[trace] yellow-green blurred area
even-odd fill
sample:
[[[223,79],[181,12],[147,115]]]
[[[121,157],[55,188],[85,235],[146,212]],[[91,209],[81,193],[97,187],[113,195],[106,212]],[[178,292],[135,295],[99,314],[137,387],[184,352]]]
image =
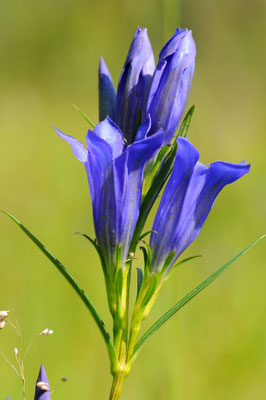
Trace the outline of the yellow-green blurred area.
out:
[[[95,123],[98,118],[97,72],[99,56],[103,55],[116,85],[131,41],[137,26],[147,27],[157,60],[160,49],[178,26],[191,28],[197,45],[196,69],[188,105],[197,104],[188,137],[201,152],[201,162],[208,163],[217,160],[236,162],[246,159],[252,164],[251,173],[222,191],[199,236],[183,256],[205,255],[184,265],[173,274],[165,286],[152,313],[144,325],[143,333],[152,322],[216,269],[266,231],[266,140],[265,135],[266,67],[265,34],[266,2],[262,0],[182,0],[147,1],[21,0],[4,1],[0,3],[0,208],[11,212],[25,224],[70,270],[90,296],[111,331],[102,271],[94,250],[85,239],[73,234],[78,230],[94,236],[89,192],[84,166],[73,157],[70,147],[53,132],[52,125],[83,141],[89,125],[71,106],[76,103]],[[125,384],[122,399],[251,400],[266,400],[266,326],[265,321],[266,243],[262,242],[161,328],[143,350]],[[95,323],[80,300],[54,267],[22,232],[6,216],[0,215],[0,309],[16,310],[21,328],[24,349],[35,334],[32,347],[25,361],[27,399],[32,399],[40,364],[44,363],[52,388],[65,375],[69,382],[60,384],[52,399],[107,399],[111,383],[106,349]],[[21,383],[12,368],[0,356],[0,399],[22,400]],[[15,363],[13,348],[18,346],[18,340],[11,326],[7,325],[0,333],[0,349],[11,362]],[[45,328],[54,329],[54,335],[46,337],[36,335]],[[134,267],[141,266],[141,257],[139,253]],[[13,311],[9,320],[16,320]]]

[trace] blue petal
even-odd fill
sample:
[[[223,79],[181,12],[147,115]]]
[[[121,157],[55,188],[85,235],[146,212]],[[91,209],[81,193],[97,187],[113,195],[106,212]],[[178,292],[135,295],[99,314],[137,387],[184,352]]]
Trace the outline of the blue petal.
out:
[[[155,66],[153,53],[146,29],[142,29],[138,28],[131,44],[128,55],[121,74],[118,86],[116,108],[116,122],[123,132],[129,144],[133,142],[138,128],[140,124],[146,117],[146,112],[145,112],[147,96]]]
[[[117,159],[114,166],[114,173],[117,203],[117,205],[119,212],[118,227],[119,235],[119,243],[123,243],[123,258],[127,257],[129,247],[135,228],[139,214],[142,190],[143,172],[145,164],[148,160],[154,156],[159,149],[163,141],[164,136],[162,133],[158,133],[153,136],[134,143],[128,147],[120,159]],[[125,168],[122,167],[126,164]]]
[[[147,103],[147,113],[150,113],[152,122],[150,135],[162,128],[165,132],[165,139],[164,144],[170,143],[178,127],[185,109],[193,76],[195,63],[196,49],[194,41],[192,37],[191,31],[183,30],[178,30],[161,51],[158,65],[154,73]]]
[[[250,164],[242,164],[244,163],[235,164],[223,162],[216,162],[207,167],[200,163],[197,164],[195,168],[189,185],[184,204],[179,220],[175,238],[176,243],[178,243],[177,251],[177,255],[180,255],[191,243],[196,237],[200,231],[210,211],[217,196],[223,187],[234,182],[250,171]]]
[[[38,382],[42,382],[46,383],[49,389],[50,390],[45,391],[41,389],[42,388],[36,386],[35,392],[34,400],[51,400],[50,389],[48,379],[44,368],[42,364],[41,365],[39,375],[37,379],[36,385],[37,385]]]
[[[164,46],[161,51],[159,55],[159,60],[164,59],[170,55],[173,54],[178,53],[178,54],[181,58],[184,54],[190,56],[195,56],[196,50],[195,44],[193,40],[191,40],[192,38],[192,31],[187,29],[183,29],[177,28],[176,32],[175,33],[171,38]]]
[[[112,151],[113,157],[114,158],[118,157],[122,152],[125,146],[125,144],[122,133],[118,126],[108,117],[105,120],[96,125],[93,131],[94,134],[100,138],[102,138],[110,147]],[[87,137],[87,142],[89,138],[92,131],[89,130]]]
[[[195,147],[187,140],[183,138],[178,138],[178,148],[173,171],[164,191],[154,222],[152,229],[158,233],[151,233],[150,243],[153,253],[153,262],[156,268],[161,267],[166,257],[174,250],[175,244],[173,241],[176,231],[178,221],[183,207],[186,194],[190,180],[199,157],[199,154]]]
[[[65,134],[60,131],[55,127],[54,128],[55,130],[60,137],[71,145],[72,150],[74,154],[78,160],[84,163],[87,161],[87,151],[84,147],[82,143],[81,143],[77,140],[71,136]]]
[[[178,257],[191,243],[196,237],[200,231],[208,215],[217,196],[224,186],[233,182],[249,172],[250,166],[242,163],[236,164],[221,162],[214,163],[207,167],[200,163],[195,164],[195,158],[190,165],[184,165],[184,157],[191,159],[191,152],[189,156],[185,151],[181,155],[180,145],[185,139],[179,137],[177,157],[173,172],[166,187],[160,203],[153,227],[157,234],[152,234],[150,243],[153,250],[153,260],[152,262],[154,270],[159,270],[162,266],[166,258],[172,251],[176,251],[176,254],[169,269]]]
[[[164,135],[158,132],[151,137],[145,137],[126,148],[121,131],[111,119],[107,117],[104,121],[100,122],[94,129],[87,134],[87,151],[77,140],[59,132],[60,136],[71,144],[74,152],[86,167],[92,200],[94,223],[97,241],[100,247],[107,265],[112,268],[115,261],[117,246],[122,243],[123,255],[123,262],[127,256],[130,243],[139,214],[144,164],[158,151],[163,141]],[[145,136],[150,126],[149,117],[140,130],[142,136]]]
[[[105,255],[106,261],[109,265],[113,264],[114,260],[116,245],[118,241],[117,216],[116,199],[114,189],[114,176],[113,171],[114,149],[112,149],[111,145],[102,138],[100,134],[100,124],[104,129],[105,123],[99,123],[95,134],[95,129],[87,135],[88,157],[88,165],[90,176],[88,176],[90,187],[92,186],[94,195],[93,204],[94,225],[98,244]]]
[[[99,67],[99,121],[103,120],[108,116],[114,120],[115,116],[116,93],[114,87],[110,73],[105,63],[103,58],[101,56]]]
[[[70,144],[72,148],[72,150],[77,159],[83,163],[86,169],[90,189],[91,197],[92,202],[94,202],[94,197],[95,197],[93,181],[91,174],[91,171],[89,163],[87,162],[88,152],[84,147],[83,144],[78,141],[74,138],[70,136],[66,135],[54,127],[54,128],[60,137]]]
[[[135,139],[135,142],[141,140],[145,138],[150,130],[151,126],[151,121],[150,114],[148,114],[146,120],[142,123],[138,129]]]

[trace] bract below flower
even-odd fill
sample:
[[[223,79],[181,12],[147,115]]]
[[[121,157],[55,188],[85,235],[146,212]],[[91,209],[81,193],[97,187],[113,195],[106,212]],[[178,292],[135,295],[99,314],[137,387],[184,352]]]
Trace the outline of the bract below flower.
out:
[[[191,243],[196,237],[200,231],[208,215],[217,196],[224,186],[233,182],[249,172],[251,166],[243,163],[235,164],[218,161],[213,163],[208,167],[198,162],[199,154],[195,147],[186,139],[182,138],[178,138],[178,148],[173,171],[164,191],[155,219],[152,229],[158,233],[151,233],[150,244],[152,251],[152,261],[151,270],[158,273],[162,268],[167,258],[171,252],[176,252],[166,272],[167,273],[180,255]]]

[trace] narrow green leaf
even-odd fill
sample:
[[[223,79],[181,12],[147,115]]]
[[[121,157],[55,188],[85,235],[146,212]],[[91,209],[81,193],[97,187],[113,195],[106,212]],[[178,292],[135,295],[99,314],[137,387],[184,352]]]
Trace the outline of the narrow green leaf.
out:
[[[94,240],[88,235],[84,233],[80,232],[76,232],[74,233],[82,236],[88,240],[93,246],[96,250],[98,254],[101,261],[101,263],[104,271],[106,269],[104,259],[100,249],[96,242],[96,240]]]
[[[196,258],[203,257],[200,255],[194,255],[196,256],[192,256],[184,259],[173,265],[167,274],[165,278],[167,281],[175,269],[184,263],[185,263]]]
[[[158,173],[154,179],[149,190],[148,191],[141,205],[139,216],[133,236],[131,241],[130,250],[134,252],[136,248],[138,240],[140,236],[146,221],[148,215],[154,203],[160,192],[170,175],[172,171],[174,163],[176,151],[177,151],[177,143],[175,142],[172,147],[169,153],[165,157]]]
[[[143,280],[143,273],[141,269],[139,268],[137,268],[137,294],[136,298],[137,300],[138,296]]]
[[[167,321],[178,311],[186,304],[191,300],[210,284],[216,279],[227,269],[232,265],[242,256],[255,245],[266,236],[264,235],[252,243],[243,250],[220,268],[189,293],[181,300],[160,318],[154,323],[151,327],[141,338],[137,343],[134,349],[133,357],[135,358],[137,354],[150,337]]]
[[[150,230],[141,235],[138,239],[138,241],[140,241],[145,237],[151,233],[152,233],[152,232],[157,234],[157,231],[153,230]]]
[[[142,245],[140,248],[143,252],[144,256],[145,268],[147,270],[149,270],[151,263],[152,256],[152,252],[150,247],[148,243],[147,243],[143,240],[142,240],[138,242],[140,242],[144,244],[145,245],[145,249]]]
[[[178,133],[178,136],[185,137],[186,139],[188,132],[188,131],[191,121],[195,109],[195,105],[193,105],[188,111],[182,122],[180,129]]]
[[[115,352],[110,336],[104,323],[100,315],[95,307],[87,295],[77,282],[68,271],[60,261],[39,241],[23,224],[12,215],[6,211],[0,210],[3,213],[9,217],[37,246],[43,253],[55,266],[59,271],[71,285],[82,300],[90,312],[96,323],[106,343],[108,350],[110,358],[111,363],[117,362],[117,358]]]
[[[172,251],[168,257],[167,258],[163,266],[162,270],[160,274],[162,276],[165,272],[171,263],[171,262],[174,257],[176,253],[176,251]]]
[[[193,259],[198,258],[203,256],[201,255],[194,255],[196,256],[191,256],[180,261],[174,265],[173,266],[171,269],[171,271],[177,267]]]
[[[85,113],[78,108],[75,104],[72,104],[73,106],[85,119],[93,129],[95,128],[95,124],[87,117]]]
[[[144,263],[145,267],[147,264],[148,256],[146,248],[142,246],[140,246],[140,249],[143,253]]]
[[[171,145],[170,144],[166,144],[168,145],[163,146],[159,152],[156,158],[156,160],[154,164],[153,169],[155,170],[155,174],[161,164],[167,152],[171,149]]]
[[[163,160],[167,152],[171,151],[171,145],[167,144],[168,145],[163,146],[159,152],[154,163],[148,173],[143,182],[142,193],[142,198],[146,198],[145,197],[155,177],[159,170]]]
[[[148,303],[153,295],[155,291],[157,286],[158,276],[155,274],[152,275],[152,279],[151,281],[148,289],[141,304],[141,305],[144,309]]]

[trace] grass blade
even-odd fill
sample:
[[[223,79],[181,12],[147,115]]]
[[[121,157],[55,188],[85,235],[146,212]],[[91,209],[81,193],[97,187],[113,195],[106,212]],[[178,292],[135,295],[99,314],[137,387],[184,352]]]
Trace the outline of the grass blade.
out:
[[[242,256],[266,236],[264,235],[252,243],[243,250],[220,268],[205,280],[189,293],[174,306],[155,322],[151,327],[141,338],[137,343],[134,349],[134,352],[132,358],[135,358],[140,350],[150,337],[166,322],[178,311],[186,304],[191,300],[210,284],[216,279],[227,269],[232,265]]]

